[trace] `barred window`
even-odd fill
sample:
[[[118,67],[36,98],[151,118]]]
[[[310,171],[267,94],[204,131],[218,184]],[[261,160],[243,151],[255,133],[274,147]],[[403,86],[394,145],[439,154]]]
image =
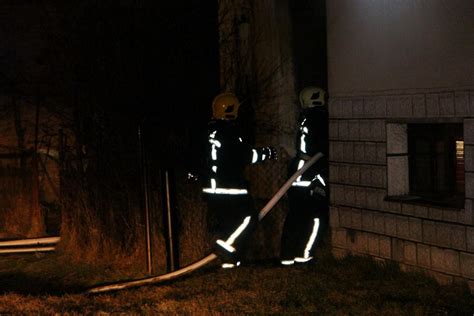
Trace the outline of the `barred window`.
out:
[[[408,152],[409,176],[409,195],[423,201],[446,206],[462,207],[464,200],[464,152],[463,129],[462,124],[451,123],[437,124],[407,124]]]

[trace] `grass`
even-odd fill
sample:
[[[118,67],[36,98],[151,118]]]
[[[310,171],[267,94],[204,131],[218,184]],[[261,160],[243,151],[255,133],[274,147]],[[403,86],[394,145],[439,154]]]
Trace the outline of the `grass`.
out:
[[[138,288],[107,294],[87,296],[79,293],[81,289],[108,280],[125,278],[125,272],[81,266],[68,265],[60,258],[52,256],[42,258],[28,257],[16,257],[13,265],[10,257],[0,257],[0,291],[4,293],[0,298],[0,314],[51,314],[58,313],[81,314],[98,314],[103,313],[128,314],[269,314],[378,315],[472,315],[474,311],[474,299],[465,285],[440,286],[432,279],[420,274],[401,272],[396,265],[389,264],[381,265],[367,258],[353,257],[337,260],[326,252],[313,264],[302,266],[282,267],[271,262],[261,262],[245,265],[237,269],[223,270],[213,267],[208,267],[184,278],[165,284]],[[35,283],[41,286],[35,290]]]

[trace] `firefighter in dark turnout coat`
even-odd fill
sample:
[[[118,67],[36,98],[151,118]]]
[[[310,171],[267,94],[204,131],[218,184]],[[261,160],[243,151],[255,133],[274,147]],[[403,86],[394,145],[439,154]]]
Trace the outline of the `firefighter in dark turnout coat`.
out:
[[[217,96],[213,102],[213,118],[208,126],[208,135],[206,165],[206,170],[202,189],[208,204],[209,219],[208,224],[217,236],[216,247],[218,252],[224,259],[223,268],[229,268],[240,264],[241,251],[250,234],[258,220],[257,214],[244,177],[244,169],[247,164],[252,164],[276,158],[276,151],[273,147],[252,148],[243,138],[235,121],[238,115],[239,102],[235,95],[230,93],[224,93]]]
[[[291,265],[295,263],[302,263],[311,261],[313,249],[326,232],[328,225],[328,168],[327,164],[328,142],[328,113],[325,106],[325,91],[316,87],[307,87],[300,92],[300,101],[302,109],[299,121],[296,144],[296,155],[291,161],[289,171],[290,175],[302,167],[306,161],[319,152],[323,153],[324,157],[319,160],[294,182],[288,192],[289,204],[289,211],[284,223],[281,247],[281,263],[285,265]]]

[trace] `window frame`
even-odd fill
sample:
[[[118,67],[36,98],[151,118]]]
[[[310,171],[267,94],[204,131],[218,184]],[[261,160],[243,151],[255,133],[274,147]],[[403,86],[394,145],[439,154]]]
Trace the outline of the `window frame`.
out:
[[[462,192],[457,192],[451,197],[447,194],[441,199],[437,199],[438,195],[432,194],[420,194],[421,192],[413,191],[413,174],[411,171],[413,167],[413,151],[411,141],[414,137],[409,135],[410,131],[413,127],[422,128],[422,125],[437,125],[456,124],[459,129],[463,141],[464,141],[463,128],[463,119],[428,120],[430,119],[413,119],[411,120],[387,120],[386,125],[387,155],[387,193],[386,200],[399,201],[430,206],[440,206],[444,208],[449,208],[460,209],[464,208],[465,190],[465,180]],[[456,157],[453,171],[455,180],[453,190],[456,191],[456,173],[459,172]],[[456,147],[454,143],[454,148],[453,155],[456,156]]]

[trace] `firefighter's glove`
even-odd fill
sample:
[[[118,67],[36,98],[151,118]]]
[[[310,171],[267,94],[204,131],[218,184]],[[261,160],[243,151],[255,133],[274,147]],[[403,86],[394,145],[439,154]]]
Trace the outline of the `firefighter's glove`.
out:
[[[268,158],[266,159],[271,160],[277,160],[278,158],[277,150],[273,147],[265,147],[265,154],[266,154]]]
[[[314,197],[318,197],[316,196],[322,197],[326,197],[326,192],[323,187],[316,186],[310,190],[310,195]]]

